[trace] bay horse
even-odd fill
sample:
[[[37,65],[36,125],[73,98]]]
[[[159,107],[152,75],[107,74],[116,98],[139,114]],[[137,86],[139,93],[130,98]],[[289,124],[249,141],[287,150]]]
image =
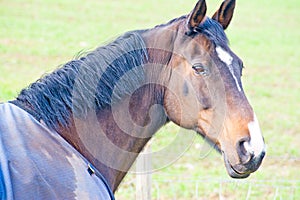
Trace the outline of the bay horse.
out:
[[[245,178],[258,169],[265,155],[265,145],[256,116],[244,93],[241,81],[243,62],[229,47],[228,40],[224,31],[231,22],[235,6],[235,0],[225,0],[211,18],[205,15],[207,9],[205,0],[199,0],[191,13],[150,29],[133,31],[126,33],[110,43],[71,61],[22,90],[15,100],[0,105],[1,116],[0,127],[1,138],[0,143],[1,156],[0,175],[0,195],[8,199],[114,199],[113,194],[143,148],[158,129],[169,122],[173,122],[183,128],[193,130],[206,139],[218,151],[222,154],[228,174],[234,178]]]

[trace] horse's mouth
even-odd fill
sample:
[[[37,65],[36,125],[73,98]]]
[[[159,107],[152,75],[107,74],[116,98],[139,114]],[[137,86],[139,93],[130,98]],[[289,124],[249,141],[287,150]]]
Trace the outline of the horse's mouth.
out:
[[[248,172],[244,173],[239,171],[232,166],[229,162],[224,152],[222,152],[222,154],[223,156],[226,169],[230,177],[238,179],[241,179],[249,177],[250,173]]]
[[[210,139],[211,138],[206,137],[202,130],[199,127],[195,128],[195,131],[204,138],[206,142],[212,146],[215,150],[223,155],[225,165],[227,172],[231,178],[241,179],[249,177],[252,171],[246,170],[245,171],[245,166],[240,165],[236,166],[235,167],[231,165],[224,152],[218,144]],[[242,172],[243,171],[245,172]]]

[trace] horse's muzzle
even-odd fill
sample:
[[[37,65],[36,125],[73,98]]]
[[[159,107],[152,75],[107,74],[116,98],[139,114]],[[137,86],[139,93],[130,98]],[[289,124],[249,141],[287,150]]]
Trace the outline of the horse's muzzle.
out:
[[[228,173],[232,178],[246,178],[252,173],[256,171],[260,166],[265,155],[265,151],[263,151],[260,155],[256,157],[252,156],[251,157],[248,162],[244,163],[237,164],[235,165],[231,165],[224,152],[222,152],[224,160],[225,165]]]

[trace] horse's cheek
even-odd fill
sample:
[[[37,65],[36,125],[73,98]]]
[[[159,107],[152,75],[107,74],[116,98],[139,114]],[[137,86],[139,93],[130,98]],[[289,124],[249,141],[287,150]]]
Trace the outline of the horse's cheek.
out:
[[[181,112],[180,105],[177,99],[175,94],[169,91],[166,91],[164,99],[164,105],[165,111],[166,113],[168,118],[175,123],[175,124],[180,125]]]
[[[164,107],[168,118],[176,124],[180,126],[185,128],[190,129],[194,128],[197,123],[198,118],[198,114],[197,103],[192,104],[188,103],[188,96],[186,97],[182,97],[182,95],[173,93],[171,92],[166,92],[164,100]]]

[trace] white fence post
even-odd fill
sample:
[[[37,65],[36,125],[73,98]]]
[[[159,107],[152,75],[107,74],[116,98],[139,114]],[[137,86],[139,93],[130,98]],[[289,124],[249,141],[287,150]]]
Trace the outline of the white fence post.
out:
[[[143,155],[138,157],[136,161],[136,173],[137,171],[136,178],[136,200],[151,200],[151,171],[150,173],[151,167],[151,145],[149,142],[141,153],[148,154],[147,156]]]

